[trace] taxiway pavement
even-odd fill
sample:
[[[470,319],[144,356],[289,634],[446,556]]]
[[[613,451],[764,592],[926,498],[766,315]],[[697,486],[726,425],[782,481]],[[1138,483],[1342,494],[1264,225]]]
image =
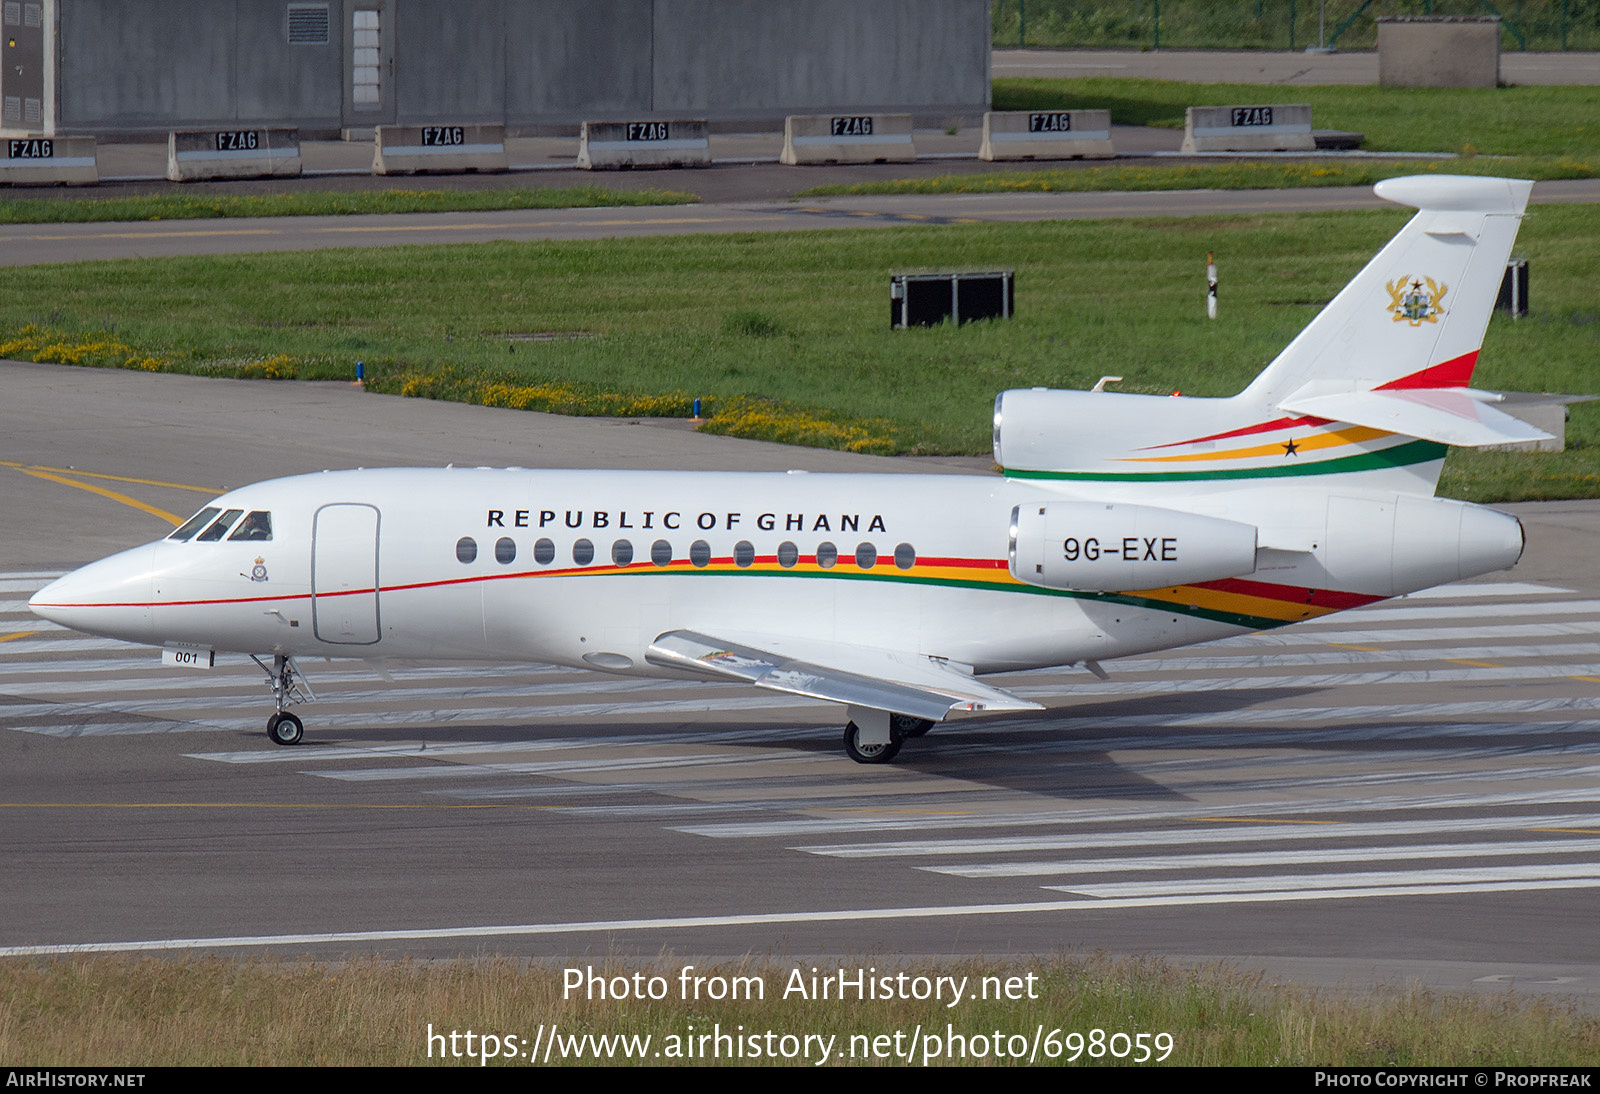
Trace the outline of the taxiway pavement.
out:
[[[706,437],[674,426],[580,420],[369,395],[338,384],[279,384],[0,364],[0,510],[0,854],[0,954],[49,952],[62,947],[294,954],[742,955],[1027,954],[1066,949],[1218,959],[1313,983],[1354,987],[1398,983],[1600,996],[1592,907],[1600,879],[1600,569],[1590,548],[1600,527],[1599,504],[1519,505],[1531,547],[1517,571],[1268,634],[1111,664],[1110,682],[1080,672],[1028,673],[1006,684],[1049,706],[1040,714],[956,720],[906,749],[892,767],[861,768],[841,756],[837,711],[737,687],[629,680],[542,665],[391,664],[392,684],[358,663],[307,666],[322,701],[305,708],[309,743],[282,750],[264,739],[268,692],[242,657],[207,673],[161,669],[154,651],[71,634],[30,617],[26,597],[58,572],[171,527],[151,509],[185,516],[220,488],[329,465],[458,464],[983,472],[983,460],[912,463]]]

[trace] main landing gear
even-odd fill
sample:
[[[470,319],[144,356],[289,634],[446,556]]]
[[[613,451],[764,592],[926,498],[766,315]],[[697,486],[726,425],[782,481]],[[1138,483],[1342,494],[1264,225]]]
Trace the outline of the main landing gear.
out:
[[[271,669],[256,655],[251,655],[252,659],[268,676],[269,686],[273,692],[277,709],[268,719],[266,729],[268,738],[280,746],[291,746],[301,743],[304,733],[303,721],[286,709],[290,703],[312,701],[316,698],[293,658],[282,655],[274,655]]]
[[[923,736],[933,727],[934,721],[892,713],[888,715],[890,741],[886,743],[864,743],[864,732],[855,720],[850,721],[845,728],[843,739],[846,754],[857,763],[868,764],[883,764],[893,760],[906,740]],[[852,716],[858,713],[852,708]]]

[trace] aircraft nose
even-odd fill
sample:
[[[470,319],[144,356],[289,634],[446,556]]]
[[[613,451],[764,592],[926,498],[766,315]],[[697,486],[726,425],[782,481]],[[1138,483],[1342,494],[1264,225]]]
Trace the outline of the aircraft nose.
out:
[[[151,595],[156,545],[150,544],[103,559],[74,571],[39,590],[29,601],[29,609],[42,618],[78,631],[138,642],[152,642]]]

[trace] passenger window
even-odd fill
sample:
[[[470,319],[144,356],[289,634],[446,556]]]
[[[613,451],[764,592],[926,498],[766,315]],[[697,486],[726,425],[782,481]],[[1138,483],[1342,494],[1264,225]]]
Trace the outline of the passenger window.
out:
[[[633,550],[630,540],[620,539],[613,543],[611,555],[614,565],[624,567],[630,564],[633,558]]]
[[[817,564],[820,568],[827,569],[831,568],[836,564],[838,555],[836,546],[830,542],[822,542],[817,549]]]
[[[169,535],[168,539],[179,541],[187,541],[201,528],[210,522],[220,511],[217,507],[206,507]]]
[[[651,547],[651,560],[657,567],[666,567],[673,561],[673,550],[671,544],[664,540],[656,540]]]
[[[244,512],[240,509],[232,509],[226,511],[208,528],[197,537],[197,542],[213,542],[221,540],[235,522]]]
[[[461,563],[469,564],[476,560],[478,549],[475,540],[471,537],[462,537],[456,544],[456,556]]]
[[[777,561],[783,568],[790,568],[796,565],[799,557],[799,551],[797,545],[791,542],[785,542],[780,544],[777,550]]]
[[[709,544],[703,540],[697,540],[691,545],[690,558],[693,565],[703,568],[708,565],[711,559],[711,550]]]
[[[495,556],[498,563],[509,564],[515,560],[517,552],[515,541],[508,537],[502,537],[497,540],[495,547]]]
[[[264,511],[255,511],[246,516],[229,537],[229,541],[268,542],[272,540],[271,513]]]
[[[916,552],[912,545],[905,542],[896,547],[894,554],[895,565],[902,570],[910,570],[916,563]]]
[[[755,559],[755,549],[749,541],[739,541],[734,547],[734,560],[736,565],[741,568],[749,567]]]
[[[855,554],[856,565],[863,569],[870,569],[876,564],[877,556],[876,548],[873,544],[864,542],[858,545]]]
[[[536,562],[541,565],[549,565],[555,558],[555,548],[553,542],[547,538],[542,538],[535,542],[534,557]]]
[[[575,541],[572,552],[573,560],[577,565],[584,566],[588,565],[594,560],[594,546],[590,540],[585,538]]]

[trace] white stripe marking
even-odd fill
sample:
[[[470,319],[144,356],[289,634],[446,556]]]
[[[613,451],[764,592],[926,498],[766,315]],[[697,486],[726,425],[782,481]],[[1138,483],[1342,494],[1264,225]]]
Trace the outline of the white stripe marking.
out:
[[[920,866],[918,870],[953,876],[981,878],[1051,876],[1063,874],[1091,874],[1296,866],[1316,863],[1367,862],[1481,857],[1579,854],[1600,851],[1600,839],[1570,839],[1333,848],[1296,847],[1277,851],[1266,851],[1070,860],[1053,862],[1023,862],[976,864],[968,866]]]
[[[1178,879],[1103,885],[1051,885],[1042,888],[1113,899],[1222,893],[1281,893],[1346,888],[1370,889],[1391,887],[1444,886],[1490,882],[1528,882],[1584,879],[1600,886],[1600,865],[1554,864],[1460,869],[1381,871],[1262,877]]]
[[[642,930],[667,930],[829,922],[856,923],[873,921],[1109,910],[1184,905],[1194,906],[1279,901],[1293,901],[1592,888],[1600,886],[1600,880],[1568,879],[1559,881],[1398,887],[1391,889],[1345,889],[1291,893],[1213,894],[1182,898],[1053,901],[972,905],[858,909],[667,918],[422,929],[408,929],[83,943],[0,947],[0,957],[196,949],[216,949],[446,939],[557,935]]]

